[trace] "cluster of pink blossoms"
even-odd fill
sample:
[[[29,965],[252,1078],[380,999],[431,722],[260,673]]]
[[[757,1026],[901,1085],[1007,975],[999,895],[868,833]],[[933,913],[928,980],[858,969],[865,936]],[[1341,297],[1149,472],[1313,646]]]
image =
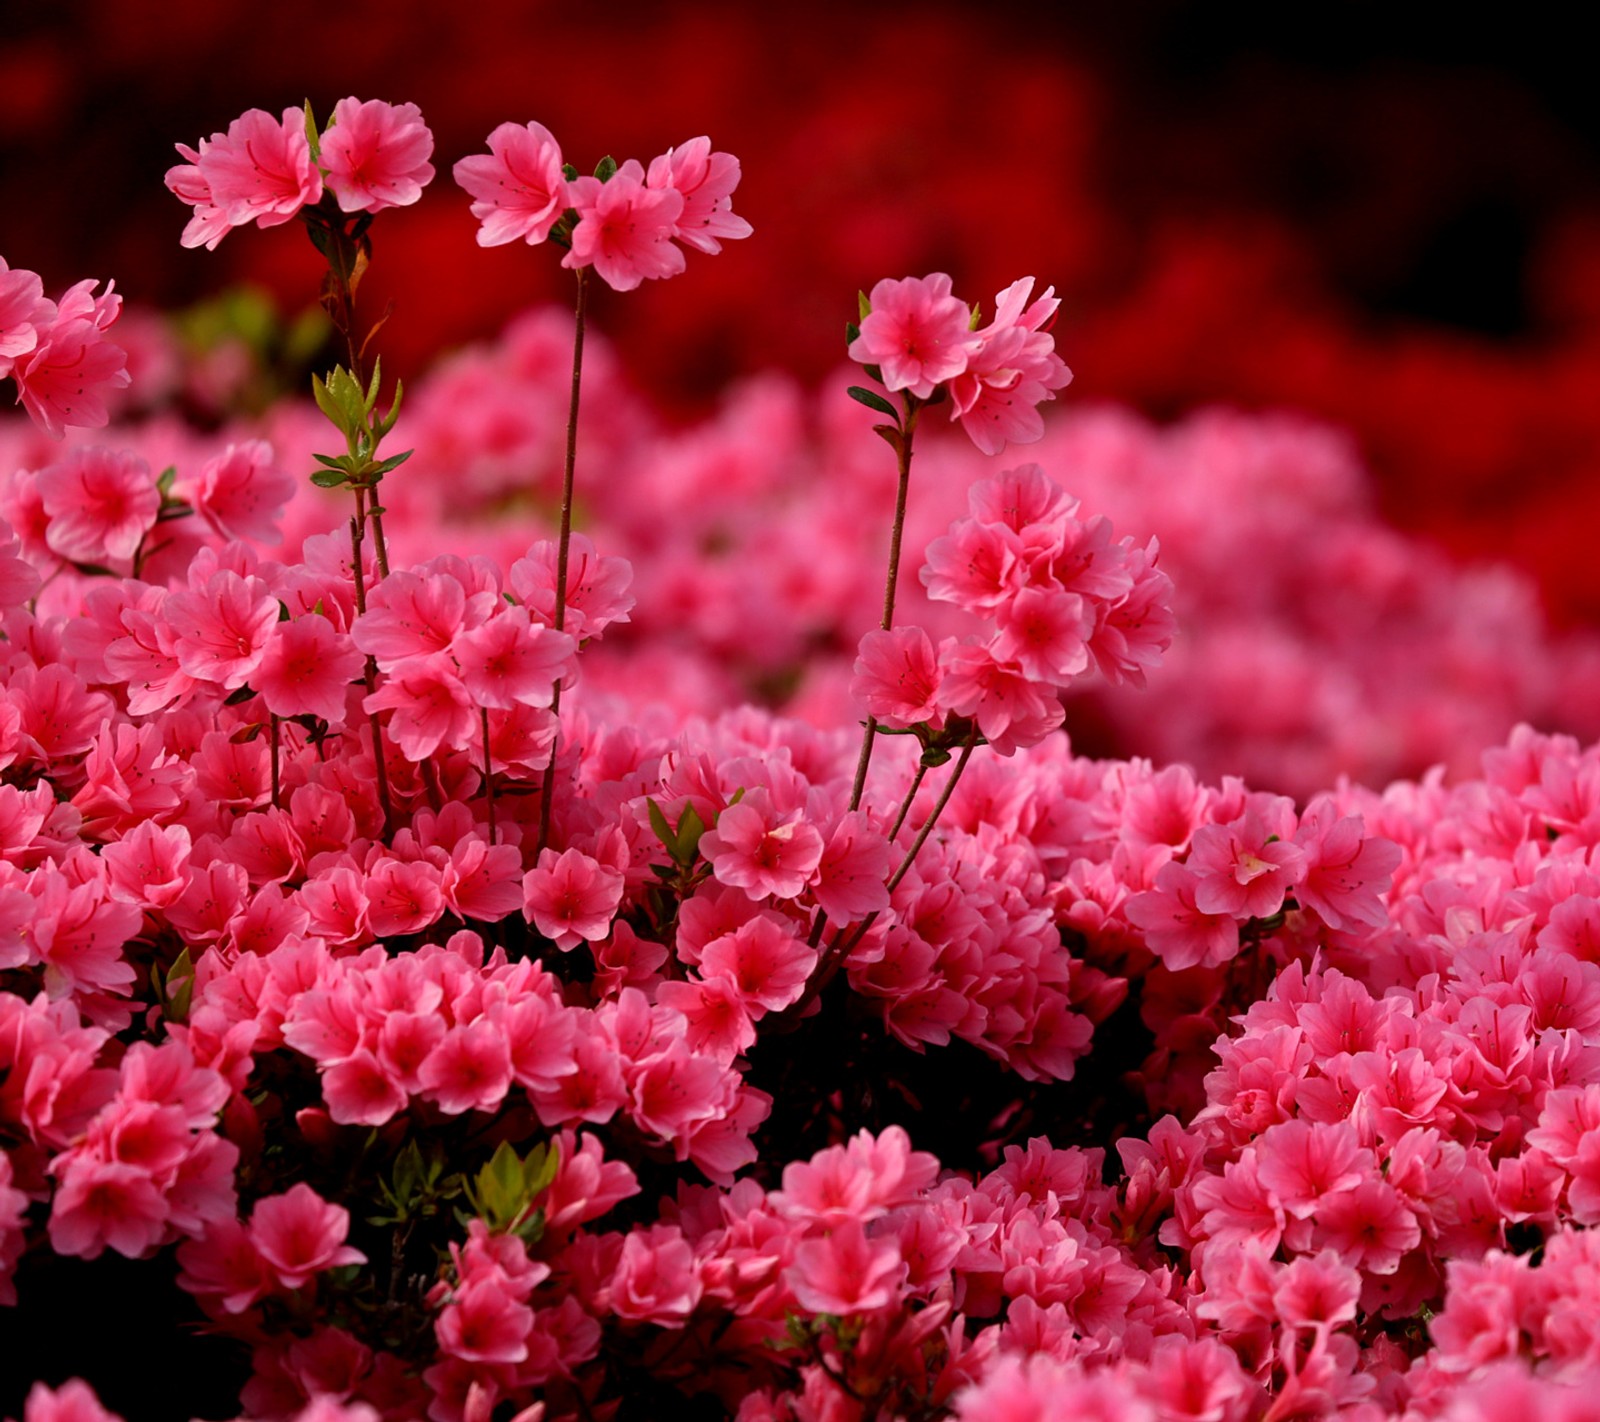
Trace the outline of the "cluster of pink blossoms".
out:
[[[874,286],[858,331],[848,348],[850,357],[878,370],[885,388],[927,401],[942,387],[952,404],[952,414],[983,453],[998,454],[1006,443],[1036,442],[1044,432],[1038,406],[1068,384],[1072,375],[1056,351],[1049,332],[1059,306],[1051,288],[1030,303],[1034,279],[1022,278],[997,295],[995,315],[988,325],[978,329],[976,313],[953,295],[951,279],[941,272],[923,278],[885,279]]]
[[[0,256],[0,380],[9,377],[17,387],[17,399],[43,431],[59,439],[67,426],[100,427],[108,422],[107,396],[129,385],[126,352],[104,334],[119,316],[122,302],[109,285],[97,296],[93,279],[77,283],[57,302],[45,298],[38,274],[10,267]]]
[[[590,267],[615,290],[633,290],[644,280],[670,277],[685,270],[682,244],[712,255],[721,252],[721,242],[749,236],[751,224],[731,211],[731,195],[742,177],[736,157],[712,150],[708,137],[700,136],[653,159],[647,168],[636,160],[603,164],[594,176],[580,176],[566,164],[556,139],[541,123],[503,123],[488,136],[489,153],[461,159],[454,167],[455,181],[473,197],[472,214],[480,220],[479,245],[497,246],[521,239],[533,246],[554,236],[568,248],[561,265],[574,271]]]
[[[1171,582],[1156,566],[1156,544],[1137,549],[1129,537],[1113,542],[1110,522],[1103,516],[1080,520],[1079,505],[1033,464],[978,482],[970,492],[971,514],[929,545],[921,579],[932,600],[950,603],[995,625],[987,636],[947,637],[936,650],[927,632],[915,625],[871,632],[862,639],[851,690],[874,717],[891,728],[941,728],[947,715],[969,718],[1000,755],[1037,743],[1061,726],[1064,712],[1057,694],[1094,667],[1110,682],[1139,682],[1172,641]]]
[[[341,213],[370,213],[415,203],[435,172],[430,161],[434,140],[416,105],[346,98],[337,103],[328,128],[316,139],[306,110],[290,106],[279,119],[260,109],[251,109],[194,148],[179,143],[177,150],[186,161],[166,172],[166,187],[195,210],[181,237],[183,246],[214,249],[233,229],[254,223],[265,229],[288,222],[331,192]]]

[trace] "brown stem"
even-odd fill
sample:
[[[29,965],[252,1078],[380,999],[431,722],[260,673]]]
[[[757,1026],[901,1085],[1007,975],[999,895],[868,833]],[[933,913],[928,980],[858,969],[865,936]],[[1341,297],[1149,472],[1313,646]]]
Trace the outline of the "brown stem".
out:
[[[585,326],[586,269],[580,267],[576,273],[575,330],[558,539],[554,620],[555,630],[564,632],[576,448]],[[534,856],[536,860],[549,841],[554,781],[560,747],[560,729],[559,718],[561,683],[558,679],[553,689],[551,709],[557,719],[556,734],[541,796],[539,831]]]
[[[363,393],[367,388],[367,379],[363,360],[364,343],[356,341],[355,296],[351,286],[351,274],[345,259],[350,249],[348,237],[342,232],[334,232],[329,256],[330,274],[334,280],[339,309],[334,318],[345,339],[350,373]],[[358,519],[372,524],[376,566],[380,581],[389,575],[386,541],[375,490],[372,508],[367,509],[362,488],[357,486],[354,490]]]
[[[388,840],[393,833],[395,818],[389,787],[380,720],[377,711],[372,711],[369,716],[375,762],[375,781],[383,816],[383,839]],[[360,517],[351,519],[352,571],[358,617],[366,609],[365,586],[362,556],[363,526]],[[374,657],[369,654],[366,659],[364,678],[368,696],[376,693],[377,664]]]
[[[493,785],[488,708],[483,706],[480,710],[483,741],[483,767],[485,790],[487,805],[487,824],[489,841],[492,846],[496,841],[496,805]]]
[[[280,750],[280,718],[275,714],[271,714],[269,725],[271,791],[271,804],[274,809],[281,809]]]
[[[894,823],[887,833],[888,840],[892,842],[903,826],[912,806],[915,797],[926,775],[928,767],[925,762],[919,761],[917,770],[901,804]]]
[[[893,623],[903,530],[907,503],[913,439],[921,403],[908,392],[904,397],[906,415],[897,445],[898,481],[895,513],[893,522],[880,630],[888,631]],[[862,798],[878,726],[877,718],[868,716],[852,789],[849,810],[858,810]]]
[[[809,1006],[832,980],[845,960],[880,916],[880,911],[874,911],[848,931],[841,929],[829,946],[822,961],[807,983],[801,998],[772,1020],[785,1025],[777,1027],[778,1032],[792,1031]],[[891,894],[902,880],[938,822],[977,744],[978,732],[976,726],[964,743],[958,760],[938,799],[901,862],[885,886]]]

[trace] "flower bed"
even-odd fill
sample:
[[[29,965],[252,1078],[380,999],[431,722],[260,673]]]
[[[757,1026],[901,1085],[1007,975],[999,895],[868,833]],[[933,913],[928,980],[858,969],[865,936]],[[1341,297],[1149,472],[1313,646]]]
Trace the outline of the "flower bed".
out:
[[[979,311],[941,275],[880,282],[860,298],[847,349],[864,371],[809,433],[792,391],[755,385],[708,427],[667,434],[584,342],[591,282],[629,292],[749,234],[732,209],[739,164],[704,140],[580,176],[541,124],[505,124],[455,169],[488,244],[555,245],[575,277],[575,322],[533,318],[405,396],[368,357],[381,335],[356,315],[375,220],[432,180],[432,139],[415,108],[346,99],[321,131],[309,111],[249,112],[167,174],[192,213],[186,246],[299,220],[329,264],[323,299],[345,349],[304,407],[211,438],[154,422],[115,446],[18,437],[0,550],[0,1302],[22,1309],[69,1262],[117,1254],[176,1284],[241,1364],[240,1417],[357,1421],[699,1415],[759,1419],[1476,1417],[1507,1408],[1580,1416],[1597,1355],[1587,1226],[1599,1220],[1600,752],[1508,722],[1593,684],[1594,648],[1547,638],[1529,598],[1426,561],[1369,518],[1350,457],[1324,431],[1214,416],[1165,435],[1106,411],[1046,429],[1039,411],[1070,379],[1049,335],[1057,303],[1023,278]],[[107,421],[102,396],[127,382],[115,294],[86,282],[52,303],[31,273],[0,266],[0,365],[45,437]],[[1075,756],[1059,729],[1093,684],[1101,717],[1185,764]],[[107,1413],[85,1382],[45,1379],[27,1397],[25,1422],[88,1422]],[[1441,754],[1460,766],[1493,737],[1471,773],[1362,789],[1335,776]],[[1031,442],[1046,467],[980,463]],[[1188,582],[1201,632],[1174,640]],[[1445,691],[1395,675],[1421,661]]]

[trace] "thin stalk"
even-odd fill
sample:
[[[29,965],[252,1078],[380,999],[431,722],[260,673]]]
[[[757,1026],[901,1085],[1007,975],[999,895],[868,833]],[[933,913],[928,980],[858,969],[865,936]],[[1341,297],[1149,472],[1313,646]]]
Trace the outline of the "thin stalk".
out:
[[[375,762],[375,781],[383,816],[383,837],[387,840],[393,832],[395,819],[390,793],[383,746],[381,724],[377,711],[372,711],[369,716]],[[352,518],[351,523],[352,568],[357,614],[363,614],[366,608],[365,587],[362,555],[363,525],[361,518]],[[370,653],[365,660],[364,679],[369,697],[376,692],[377,664]]]
[[[912,806],[915,797],[926,775],[928,768],[926,764],[919,761],[918,768],[902,802],[893,824],[887,833],[888,840],[892,842],[903,826]]]
[[[880,911],[874,911],[848,931],[841,929],[829,946],[818,969],[810,978],[800,999],[779,1016],[780,1032],[793,1030],[809,1006],[832,980],[845,960],[880,916]],[[937,824],[977,744],[977,731],[975,727],[973,732],[963,744],[960,755],[934,806],[902,860],[885,886],[891,894],[902,880]],[[911,800],[908,794],[901,819]]]
[[[898,481],[895,513],[893,522],[880,630],[888,631],[893,623],[902,540],[908,493],[913,439],[921,403],[908,393],[905,397],[906,415],[897,445]],[[878,726],[877,718],[868,716],[848,808],[853,811],[859,808],[863,794]]]
[[[275,714],[270,714],[269,732],[270,748],[271,802],[273,809],[281,809],[280,748],[280,718]]]
[[[554,627],[558,631],[565,630],[567,585],[575,463],[585,325],[586,268],[579,268],[576,273],[575,327],[572,371],[561,499],[555,593]],[[553,689],[551,712],[557,717],[556,736],[541,795],[539,831],[534,855],[535,861],[549,842],[552,794],[560,746],[559,716],[561,683],[558,679]]]
[[[350,284],[352,275],[347,258],[352,249],[350,239],[340,230],[333,233],[328,255],[330,274],[333,278],[339,306],[335,321],[345,338],[350,372],[361,391],[368,388],[363,358],[365,343],[356,341],[355,296]],[[379,506],[375,496],[370,510],[366,505],[364,489],[357,487],[354,491],[358,519],[372,524],[376,565],[380,579],[387,578],[389,571],[386,543]]]
[[[488,839],[492,846],[496,841],[496,805],[493,785],[488,708],[483,706],[480,710],[483,745],[483,768],[487,810]]]

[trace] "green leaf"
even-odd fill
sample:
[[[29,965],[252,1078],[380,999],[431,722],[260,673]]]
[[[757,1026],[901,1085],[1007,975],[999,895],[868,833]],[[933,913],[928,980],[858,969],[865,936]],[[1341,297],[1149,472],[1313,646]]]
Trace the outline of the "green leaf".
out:
[[[562,166],[563,175],[568,182],[575,181],[579,176],[579,170],[573,165],[569,163]]]
[[[610,155],[605,155],[597,165],[594,176],[603,183],[608,181],[616,173],[618,166],[614,158]]]
[[[317,160],[320,156],[320,140],[311,103],[308,98],[304,104],[304,117],[305,131],[313,161]]]
[[[393,401],[387,414],[379,422],[375,431],[376,437],[381,440],[393,427],[399,415],[403,396],[403,381],[397,379]]]
[[[864,291],[858,291],[858,320],[865,321],[872,311],[871,303]]]
[[[177,471],[175,465],[169,465],[162,472],[158,478],[156,488],[163,501],[166,500],[175,480]]]
[[[320,463],[332,468],[347,472],[349,468],[349,461],[348,456],[331,456],[314,452],[312,457]]]
[[[898,426],[893,426],[885,424],[878,424],[873,427],[874,431],[895,449],[898,453],[902,448],[902,433]]]
[[[381,357],[377,357],[374,362],[374,368],[364,400],[364,412],[369,414],[376,402],[381,382]]]
[[[170,1022],[185,1022],[192,1000],[195,970],[188,948],[183,948],[166,972],[163,993],[166,1000],[165,1015]]]
[[[370,472],[376,475],[381,475],[391,471],[407,461],[413,454],[415,450],[408,450],[391,456],[372,466]]]
[[[314,471],[311,475],[311,482],[318,487],[332,489],[346,486],[348,479],[348,474],[344,471],[329,469]]]
[[[224,706],[232,706],[242,704],[250,700],[258,693],[248,685],[244,685],[232,692],[224,701]]]
[[[312,386],[315,403],[325,416],[337,426],[339,422],[339,412],[327,382],[315,373],[312,373]]]
[[[680,818],[677,831],[678,852],[676,856],[685,869],[691,865],[696,857],[700,840],[706,829],[705,824],[692,804],[687,804]]]
[[[847,344],[853,344],[860,336],[860,329],[854,322],[847,322],[846,327]]]
[[[867,389],[857,386],[849,386],[846,393],[857,402],[878,413],[886,415],[893,420],[898,429],[900,418],[898,411],[887,399]]]
[[[553,1183],[559,1170],[560,1158],[559,1144],[552,1142],[535,1147],[523,1162],[523,1180],[529,1201],[541,1193]]]
[[[664,813],[654,799],[647,799],[647,812],[652,829],[660,842],[664,845],[676,861],[677,855],[677,842],[676,835],[669,825]]]
[[[102,576],[109,577],[115,575],[111,569],[102,565],[86,562],[80,562],[72,561],[71,566],[82,575],[89,576]]]
[[[287,605],[280,600],[279,603],[279,616],[278,620],[280,623],[292,621],[292,615]]]

